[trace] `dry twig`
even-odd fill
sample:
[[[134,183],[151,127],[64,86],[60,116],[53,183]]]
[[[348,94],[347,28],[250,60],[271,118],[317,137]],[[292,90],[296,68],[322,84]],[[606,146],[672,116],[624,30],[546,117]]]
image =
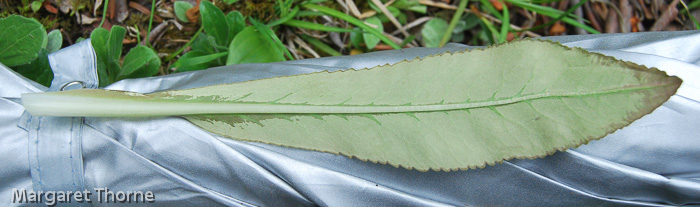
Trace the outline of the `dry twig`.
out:
[[[422,17],[414,20],[411,22],[407,24],[403,27],[404,30],[408,30],[412,28],[420,25],[428,21],[434,17],[429,17],[425,16],[427,17]],[[392,35],[396,35],[399,34],[400,30],[399,32],[398,30],[391,33]]]
[[[650,31],[660,31],[668,26],[669,23],[675,19],[678,14],[678,9],[677,11],[676,7],[679,2],[679,0],[675,0],[669,5],[668,5],[666,9],[662,14],[656,21],[651,28]]]
[[[137,2],[129,1],[128,5],[132,8],[137,10],[142,13],[146,15],[150,15],[151,14],[150,9],[149,9],[138,3]],[[162,18],[157,15],[153,15],[154,21],[158,22],[162,22],[163,20]]]
[[[315,51],[307,44],[297,36],[295,36],[294,41],[297,44],[302,48],[306,50],[315,58],[320,58],[320,55]]]

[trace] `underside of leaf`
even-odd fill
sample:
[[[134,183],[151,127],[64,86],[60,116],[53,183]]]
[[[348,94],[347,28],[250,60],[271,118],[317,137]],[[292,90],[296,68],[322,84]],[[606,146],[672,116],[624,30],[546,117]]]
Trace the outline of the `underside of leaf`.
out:
[[[420,171],[437,170],[445,171],[483,167],[514,158],[537,158],[599,139],[651,112],[673,95],[682,82],[679,78],[667,76],[664,72],[576,48],[571,49],[556,43],[537,40],[522,40],[485,49],[444,54],[366,69],[316,73],[273,78],[184,90],[148,94],[95,90],[76,90],[53,94],[28,94],[22,97],[25,106],[33,115],[74,116],[133,116],[180,115],[202,128],[220,135],[237,139],[333,153]],[[71,98],[99,106],[99,110],[91,111],[84,106],[68,111],[77,100],[66,102],[61,109],[50,109]],[[103,103],[122,106],[105,110]],[[39,98],[52,101],[50,105],[40,103]]]

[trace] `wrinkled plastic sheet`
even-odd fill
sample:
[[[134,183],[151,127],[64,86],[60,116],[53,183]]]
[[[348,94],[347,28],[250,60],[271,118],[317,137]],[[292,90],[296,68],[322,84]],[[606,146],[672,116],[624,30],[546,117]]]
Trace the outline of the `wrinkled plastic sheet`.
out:
[[[155,206],[639,206],[700,205],[700,33],[692,31],[553,37],[545,38],[664,70],[682,78],[684,82],[676,95],[652,113],[603,139],[540,159],[511,160],[481,169],[447,172],[421,172],[353,159],[343,156],[264,144],[239,141],[210,134],[178,117],[127,118],[64,118],[34,117],[25,112],[20,103],[19,94],[52,90],[80,81],[80,86],[95,88],[97,79],[94,70],[94,56],[88,44],[77,44],[51,55],[51,64],[56,76],[51,88],[46,88],[24,78],[3,66],[0,70],[0,196],[3,205],[17,206],[26,205],[11,202],[13,189],[67,191],[108,187],[111,191],[152,191],[155,196]],[[454,43],[442,48],[413,48],[356,55],[263,64],[243,64],[149,78],[125,80],[109,85],[107,89],[131,91],[145,93],[165,90],[182,89],[327,70],[371,67],[444,52],[472,48]],[[62,203],[58,206],[140,206],[144,203],[74,203]]]

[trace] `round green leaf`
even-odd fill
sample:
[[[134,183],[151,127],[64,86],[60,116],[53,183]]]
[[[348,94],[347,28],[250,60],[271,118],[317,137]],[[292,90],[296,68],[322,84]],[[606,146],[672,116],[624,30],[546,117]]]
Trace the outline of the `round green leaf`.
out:
[[[47,35],[42,25],[34,19],[27,18],[17,15],[13,15],[0,20],[0,46],[0,63],[10,67],[29,63],[38,57],[38,54],[47,38]]]
[[[360,44],[364,41],[363,37],[363,33],[362,29],[358,28],[353,28],[353,32],[351,33],[350,34],[350,40],[354,48],[360,48]]]
[[[433,18],[426,23],[423,27],[421,31],[424,47],[439,47],[439,44],[446,31],[448,27],[448,23],[444,20],[439,18]]]
[[[367,48],[370,50],[374,48],[381,40],[375,35],[368,32],[366,32],[362,34]],[[365,22],[376,26],[376,28],[372,28],[375,30],[379,32],[379,34],[383,33],[383,27],[382,23],[380,19],[376,17],[370,17],[365,20]]]
[[[60,31],[56,29],[57,30],[52,30],[48,35],[48,40],[46,48],[49,54],[59,50],[62,47],[63,39],[62,35]]]
[[[180,21],[185,22],[189,22],[189,21],[186,14],[187,10],[188,10],[194,6],[188,2],[184,1],[176,1],[174,4],[174,9],[176,16]]]

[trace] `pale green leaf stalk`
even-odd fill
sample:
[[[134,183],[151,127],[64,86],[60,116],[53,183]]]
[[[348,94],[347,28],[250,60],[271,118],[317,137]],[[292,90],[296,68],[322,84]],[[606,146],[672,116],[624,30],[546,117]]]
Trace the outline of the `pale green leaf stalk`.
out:
[[[673,95],[681,84],[681,80],[660,71],[576,48],[571,49],[556,43],[538,40],[523,40],[503,44],[483,50],[449,53],[366,69],[315,73],[148,94],[102,90],[74,90],[62,92],[23,94],[22,100],[26,109],[34,116],[156,116],[175,115],[182,116],[201,128],[223,136],[245,141],[252,141],[339,154],[364,160],[424,171],[432,169],[446,171],[482,167],[514,158],[538,158],[601,138],[650,113]]]

